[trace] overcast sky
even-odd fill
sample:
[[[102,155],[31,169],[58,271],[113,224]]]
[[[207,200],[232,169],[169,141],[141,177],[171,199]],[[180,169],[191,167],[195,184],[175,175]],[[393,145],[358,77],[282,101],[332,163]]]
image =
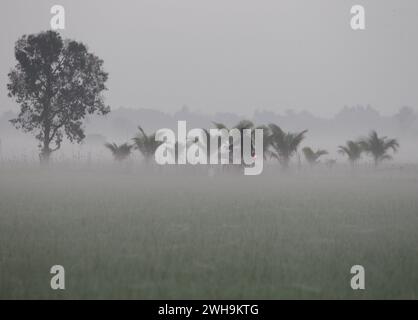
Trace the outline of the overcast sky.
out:
[[[172,112],[187,104],[192,110],[208,112],[227,111],[251,115],[256,108],[282,112],[287,109],[305,110],[324,117],[333,116],[343,105],[370,104],[384,114],[392,114],[403,105],[418,106],[418,0],[393,1],[315,0],[134,0],[105,1],[101,0],[42,1],[0,0],[0,112],[17,107],[6,95],[7,73],[15,63],[13,53],[14,42],[22,35],[49,29],[51,5],[60,4],[66,8],[66,30],[62,32],[63,36],[82,41],[96,54],[103,58],[110,77],[108,84],[107,101],[112,107],[152,108]],[[366,31],[353,31],[350,27],[350,7],[360,3],[366,7]]]

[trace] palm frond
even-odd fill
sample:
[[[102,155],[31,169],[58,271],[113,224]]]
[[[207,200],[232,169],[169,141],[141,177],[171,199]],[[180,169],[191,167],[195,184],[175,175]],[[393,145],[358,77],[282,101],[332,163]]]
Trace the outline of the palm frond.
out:
[[[373,130],[369,135],[369,136],[360,140],[359,143],[362,149],[373,157],[376,167],[380,161],[391,159],[392,157],[388,155],[388,152],[391,148],[393,152],[397,151],[399,147],[399,142],[395,139],[389,139],[385,136],[381,137],[378,136],[377,132]]]
[[[156,133],[151,134],[147,135],[141,126],[137,126],[139,131],[136,136],[132,139],[134,142],[135,148],[141,152],[141,153],[147,161],[153,156],[154,156],[155,152],[157,149],[162,143],[161,141],[156,141],[155,136],[156,138]]]
[[[225,125],[221,123],[213,122],[213,126],[214,124],[215,128],[220,129],[225,129],[229,130],[228,129]]]
[[[309,164],[314,164],[318,163],[320,157],[329,153],[326,150],[320,149],[315,152],[310,147],[306,147],[302,149],[302,151],[305,157]]]
[[[115,143],[105,143],[105,147],[110,150],[115,160],[120,161],[126,159],[129,155],[130,157],[131,151],[133,146],[126,143],[119,145],[118,145]]]

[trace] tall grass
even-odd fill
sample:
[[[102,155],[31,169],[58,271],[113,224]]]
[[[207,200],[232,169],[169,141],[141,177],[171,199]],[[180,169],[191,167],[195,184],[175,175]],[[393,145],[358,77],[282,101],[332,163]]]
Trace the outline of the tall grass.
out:
[[[149,298],[167,299],[176,298],[233,299],[320,298],[416,298],[418,293],[418,168],[410,168],[406,171],[367,171],[356,173],[337,169],[329,173],[318,174],[314,171],[281,173],[275,165],[273,170],[266,168],[263,176],[251,177],[227,174],[211,178],[198,174],[155,172],[129,172],[105,168],[94,170],[62,170],[42,171],[26,168],[0,169],[0,298]],[[366,268],[366,291],[353,291],[350,287],[350,267],[359,263]],[[66,271],[66,291],[50,290],[50,266],[62,264]]]

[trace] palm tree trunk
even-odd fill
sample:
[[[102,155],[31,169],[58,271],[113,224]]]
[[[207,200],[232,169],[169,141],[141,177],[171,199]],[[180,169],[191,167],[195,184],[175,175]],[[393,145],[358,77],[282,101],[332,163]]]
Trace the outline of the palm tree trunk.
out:
[[[282,160],[281,165],[282,163],[282,169],[285,171],[287,171],[289,167],[289,160],[291,160],[287,157],[284,157]]]

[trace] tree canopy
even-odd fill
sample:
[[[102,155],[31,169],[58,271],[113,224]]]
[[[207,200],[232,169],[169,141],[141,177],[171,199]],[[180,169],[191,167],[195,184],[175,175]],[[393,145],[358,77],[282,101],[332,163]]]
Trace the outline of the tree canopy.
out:
[[[64,136],[70,141],[80,143],[85,137],[83,126],[83,120],[87,114],[97,114],[104,115],[110,112],[110,107],[105,105],[102,93],[107,89],[105,85],[109,75],[103,70],[103,61],[89,51],[84,44],[71,40],[63,40],[58,32],[52,31],[48,31],[37,34],[22,36],[15,44],[15,56],[17,63],[8,75],[9,81],[7,86],[9,97],[13,98],[20,106],[20,112],[17,118],[10,120],[15,127],[24,131],[34,133],[41,149],[41,159],[48,160],[51,153],[60,148]]]
[[[391,139],[385,136],[383,137],[379,137],[376,131],[372,131],[368,137],[361,139],[359,143],[364,151],[369,154],[373,156],[375,166],[377,166],[380,162],[384,160],[388,160],[392,158],[388,152],[391,148],[393,152],[397,151],[399,147],[399,142],[395,139]]]

